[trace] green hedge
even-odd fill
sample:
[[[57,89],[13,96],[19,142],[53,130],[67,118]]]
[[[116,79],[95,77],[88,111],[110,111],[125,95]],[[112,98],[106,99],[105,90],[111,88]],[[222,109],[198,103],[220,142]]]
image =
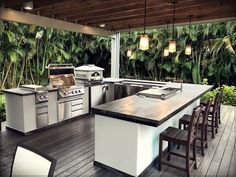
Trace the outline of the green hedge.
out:
[[[236,106],[236,87],[234,86],[228,86],[224,85],[224,92],[223,96],[222,101],[223,104],[228,105]],[[215,89],[206,93],[202,98],[204,100],[206,100],[210,98],[213,98],[220,89],[220,87],[219,87]]]
[[[5,105],[5,99],[4,95],[0,95],[0,121],[2,121],[6,120]]]

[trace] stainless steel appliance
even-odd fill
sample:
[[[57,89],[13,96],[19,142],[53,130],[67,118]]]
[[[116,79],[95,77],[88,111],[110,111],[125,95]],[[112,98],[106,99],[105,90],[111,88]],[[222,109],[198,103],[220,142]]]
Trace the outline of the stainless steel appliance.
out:
[[[91,107],[93,107],[101,104],[106,102],[106,96],[108,89],[108,85],[103,82],[103,73],[104,69],[96,66],[92,64],[88,64],[90,65],[85,65],[75,68],[75,78],[77,83],[80,84],[84,84],[87,88],[88,86],[88,92],[87,96],[89,101],[88,102],[88,107],[90,114],[91,112]]]
[[[48,74],[50,81],[50,86],[58,89],[58,121],[60,121],[74,117],[78,116],[83,114],[83,102],[84,86],[77,86],[75,81],[74,74],[74,69],[73,65],[69,64],[50,64],[48,67]]]
[[[103,78],[103,73],[104,69],[100,67],[94,66],[96,65],[88,64],[90,65],[85,65],[75,68],[75,76],[76,80],[80,80],[92,82],[90,81],[101,81]]]
[[[47,126],[49,124],[48,115],[48,98],[47,93],[48,95],[48,90],[44,87],[40,85],[21,85],[21,88],[24,89],[29,90],[35,93],[35,105],[36,123],[37,124],[36,126],[37,128],[41,128]]]
[[[133,95],[141,91],[146,90],[150,88],[156,87],[154,88],[160,88],[165,86],[165,83],[160,82],[158,83],[153,83],[140,81],[130,80],[124,80],[124,81],[116,83],[115,84],[115,99],[118,99],[123,98],[128,96]]]
[[[153,98],[161,99],[164,100],[176,94],[178,90],[179,92],[180,90],[180,88],[175,88],[167,87],[162,89],[158,88],[153,88],[146,90],[141,91],[137,93],[137,95]]]

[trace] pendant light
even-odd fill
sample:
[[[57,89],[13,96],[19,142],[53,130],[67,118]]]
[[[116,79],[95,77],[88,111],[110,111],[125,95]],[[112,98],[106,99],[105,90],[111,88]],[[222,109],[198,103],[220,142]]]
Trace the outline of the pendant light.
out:
[[[132,55],[132,49],[129,47],[127,51],[127,57],[129,57],[129,59]],[[127,39],[130,39],[130,28],[129,31],[129,38]]]
[[[149,48],[149,37],[147,33],[146,32],[146,12],[147,0],[145,0],[144,15],[144,32],[145,33],[141,34],[140,38],[140,42],[139,49],[142,50],[148,50]]]
[[[165,47],[164,50],[163,54],[164,56],[165,57],[169,56],[169,47]],[[169,22],[167,22],[167,29],[169,35],[169,30],[168,26]]]
[[[172,53],[176,52],[176,41],[174,39],[174,28],[175,14],[175,8],[176,2],[177,1],[173,0],[172,5],[173,3],[173,17],[172,32],[172,39],[169,43],[169,52]]]
[[[192,51],[191,43],[187,43],[189,44],[186,44],[185,51],[185,55],[191,55]],[[191,20],[192,16],[190,14],[189,17],[189,37],[190,39],[190,34]]]

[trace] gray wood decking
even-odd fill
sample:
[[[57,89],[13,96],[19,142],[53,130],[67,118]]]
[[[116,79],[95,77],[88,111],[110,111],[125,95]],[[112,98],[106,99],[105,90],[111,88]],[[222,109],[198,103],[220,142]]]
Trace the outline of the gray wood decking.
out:
[[[92,117],[85,117],[35,134],[34,135],[24,136],[18,134],[12,131],[4,130],[0,133],[0,176],[9,176],[14,151],[17,143],[23,143],[34,148],[38,149],[47,154],[57,159],[57,164],[55,174],[55,176],[86,176],[103,177],[124,176],[118,172],[98,167],[93,165],[94,153],[94,118]],[[197,154],[198,168],[199,169],[191,171],[192,176],[235,176],[235,152],[236,150],[235,145],[236,107],[228,106],[222,106],[222,124],[220,124],[219,132],[213,141],[209,135],[209,147],[205,150],[205,157],[201,157],[199,149]],[[184,172],[178,170],[170,167],[163,166],[163,170],[159,172],[156,165],[146,170],[142,177],[181,176],[185,176]],[[185,163],[181,158],[173,156],[172,161],[177,165],[184,165]]]

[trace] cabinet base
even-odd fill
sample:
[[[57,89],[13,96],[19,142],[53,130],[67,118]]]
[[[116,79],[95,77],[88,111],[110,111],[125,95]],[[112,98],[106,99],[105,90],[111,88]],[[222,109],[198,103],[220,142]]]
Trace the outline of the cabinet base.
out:
[[[86,114],[72,118],[68,119],[63,120],[65,121],[60,122],[50,125],[49,125],[45,127],[40,128],[35,130],[33,130],[29,132],[24,132],[26,133],[17,130],[10,127],[6,126],[6,129],[12,131],[17,132],[19,134],[26,136],[34,134],[50,129],[61,125],[69,122],[72,122],[85,117],[87,116],[91,116],[89,114]]]

